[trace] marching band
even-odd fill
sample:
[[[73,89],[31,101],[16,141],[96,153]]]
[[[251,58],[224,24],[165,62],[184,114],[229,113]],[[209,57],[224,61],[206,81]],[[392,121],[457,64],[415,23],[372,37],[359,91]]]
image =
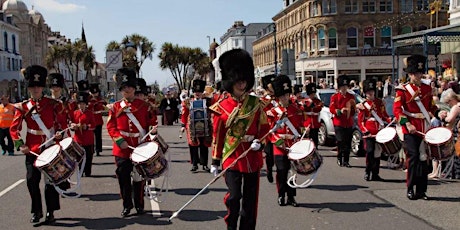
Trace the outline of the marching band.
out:
[[[263,93],[254,95],[252,89],[255,83],[254,68],[251,56],[244,50],[236,49],[221,54],[218,65],[222,78],[214,93],[204,80],[196,79],[191,83],[193,95],[182,98],[181,113],[182,132],[186,132],[190,155],[191,171],[197,171],[200,163],[203,170],[211,173],[215,177],[205,188],[223,176],[228,189],[223,201],[228,211],[224,218],[228,229],[237,229],[238,224],[246,229],[256,229],[260,176],[265,157],[268,182],[273,182],[272,167],[276,167],[277,202],[279,206],[298,206],[295,199],[296,189],[308,187],[313,181],[322,163],[322,157],[318,152],[320,121],[320,114],[324,108],[315,83],[304,85],[292,85],[291,79],[285,75],[268,75],[261,79]],[[120,68],[114,76],[114,80],[123,98],[108,106],[97,84],[90,84],[85,80],[77,82],[78,92],[75,98],[63,97],[64,82],[63,75],[56,73],[48,74],[46,68],[34,65],[26,68],[23,72],[31,98],[15,105],[16,110],[10,132],[16,148],[26,155],[27,185],[32,202],[30,223],[38,223],[43,216],[40,187],[41,174],[45,174],[46,223],[55,223],[54,212],[60,209],[59,196],[72,191],[69,177],[81,168],[81,175],[91,177],[93,153],[99,156],[102,151],[102,112],[108,110],[107,131],[113,141],[112,153],[115,158],[117,176],[122,202],[122,217],[128,216],[134,207],[138,214],[144,213],[144,192],[149,180],[161,176],[170,166],[164,156],[169,147],[156,130],[158,110],[150,88],[142,78],[137,78],[134,69]],[[370,79],[363,81],[363,98],[356,92],[349,91],[350,78],[345,75],[337,76],[337,92],[331,96],[329,110],[332,116],[337,144],[337,165],[350,168],[350,157],[352,130],[357,126],[361,132],[366,154],[366,164],[364,176],[365,181],[383,181],[379,174],[381,155],[392,155],[404,151],[408,157],[407,188],[407,198],[411,200],[421,199],[428,200],[427,191],[429,159],[445,160],[454,154],[453,137],[435,148],[427,137],[435,128],[430,127],[430,119],[439,112],[433,101],[431,88],[420,79],[426,70],[426,56],[413,55],[407,58],[405,70],[411,81],[397,86],[394,104],[394,120],[388,115],[384,102],[376,97],[376,80]],[[296,175],[314,176],[302,185],[298,185],[295,181]],[[51,97],[43,95],[47,77],[51,91]],[[211,148],[212,163],[208,169],[208,148]],[[171,216],[170,220],[180,213],[193,199]],[[401,128],[404,137],[399,137],[394,126]],[[41,158],[41,154],[51,154],[49,161]],[[26,129],[26,136],[22,138],[20,131]],[[69,140],[72,147],[65,147]],[[21,127],[24,120],[27,127]]]

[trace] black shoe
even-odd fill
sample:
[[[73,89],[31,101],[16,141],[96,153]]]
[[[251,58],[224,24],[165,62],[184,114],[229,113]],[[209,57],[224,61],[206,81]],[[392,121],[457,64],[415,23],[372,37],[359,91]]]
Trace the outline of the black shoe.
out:
[[[124,208],[121,213],[121,216],[124,217],[128,216],[130,214],[131,208]]]
[[[385,180],[378,175],[374,175],[376,176],[373,175],[371,180],[374,181],[383,181]]]
[[[42,217],[43,219],[43,213],[39,212],[41,213],[34,213],[31,219],[30,218],[30,223],[37,223],[39,222]]]
[[[365,181],[370,181],[370,174],[369,173],[365,173],[364,178]]]
[[[411,200],[416,200],[417,198],[415,195],[414,191],[412,190],[408,190],[407,195],[408,199]]]
[[[145,213],[145,212],[144,208],[136,208],[136,211],[138,215],[141,215]]]
[[[198,170],[198,166],[192,166],[192,169],[190,171],[194,172]]]
[[[96,156],[101,156],[100,152],[98,152],[97,151]]]
[[[207,172],[210,172],[210,170],[208,166],[203,166],[202,169]]]
[[[416,198],[426,200],[430,200],[430,198],[425,194],[427,193],[417,193],[416,196]]]
[[[341,161],[342,160],[337,160],[337,162],[338,166],[343,167],[343,165]]]
[[[45,220],[46,225],[47,224],[51,224],[55,222],[55,218],[53,212],[47,212]]]
[[[343,165],[344,167],[351,168],[352,167],[348,162],[344,162]]]
[[[269,183],[273,183],[273,179],[274,180],[272,172],[267,172],[267,179]]]
[[[297,207],[298,205],[294,198],[295,197],[291,197],[287,199],[287,203],[285,204],[290,205],[294,207]]]
[[[286,206],[285,200],[284,197],[278,197],[278,202],[279,206]]]

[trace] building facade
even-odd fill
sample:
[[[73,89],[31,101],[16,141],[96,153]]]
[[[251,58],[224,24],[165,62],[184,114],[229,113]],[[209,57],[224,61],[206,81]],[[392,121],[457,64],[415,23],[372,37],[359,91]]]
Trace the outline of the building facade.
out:
[[[443,1],[441,10],[435,15],[430,14],[430,0],[387,0],[383,1],[371,0],[285,0],[282,10],[272,18],[275,23],[259,33],[258,38],[253,44],[255,65],[259,68],[262,76],[273,72],[274,63],[282,63],[281,56],[284,49],[293,49],[295,53],[295,69],[298,84],[307,80],[314,82],[324,79],[329,83],[333,83],[338,75],[345,74],[354,80],[359,81],[371,78],[382,80],[392,74],[393,70],[392,44],[391,40],[392,36],[424,30],[437,26],[447,25],[447,11],[449,7],[449,1]],[[436,65],[433,60],[429,65]]]
[[[6,15],[0,11],[0,77],[0,95],[8,95],[11,100],[15,101],[20,100],[21,90],[20,84],[21,78],[20,73],[20,69],[22,65],[22,58],[19,52],[19,43],[18,41],[20,30],[17,26],[14,25],[13,17],[10,15]]]

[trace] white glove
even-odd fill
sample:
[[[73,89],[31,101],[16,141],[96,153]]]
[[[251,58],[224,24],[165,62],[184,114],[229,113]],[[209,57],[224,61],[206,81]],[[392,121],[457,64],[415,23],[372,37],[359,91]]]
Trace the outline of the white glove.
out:
[[[260,150],[261,146],[260,140],[258,139],[254,139],[252,142],[251,146],[249,147],[253,150],[256,151]]]
[[[215,176],[219,175],[218,174],[218,166],[214,165],[211,165],[210,172],[211,173]]]

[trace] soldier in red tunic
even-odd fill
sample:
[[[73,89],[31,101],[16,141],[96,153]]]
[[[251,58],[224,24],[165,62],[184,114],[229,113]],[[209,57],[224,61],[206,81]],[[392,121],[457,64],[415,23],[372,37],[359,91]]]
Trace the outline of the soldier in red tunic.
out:
[[[296,194],[296,189],[289,186],[287,182],[288,180],[288,176],[291,164],[288,158],[288,147],[292,146],[297,139],[300,138],[300,128],[304,122],[302,110],[293,102],[290,99],[290,95],[292,91],[291,81],[287,75],[278,75],[272,83],[274,91],[274,95],[277,99],[277,106],[270,109],[270,113],[267,113],[269,122],[270,124],[274,124],[279,120],[285,117],[291,122],[292,126],[285,125],[285,126],[277,130],[271,135],[269,137],[270,142],[273,143],[273,147],[274,161],[277,169],[276,178],[278,197],[277,201],[280,206],[291,205],[297,208],[297,203],[294,198]],[[287,203],[285,197],[287,194]]]
[[[74,111],[72,116],[71,127],[74,131],[74,135],[73,137],[74,141],[84,148],[86,153],[85,155],[86,159],[85,168],[81,170],[85,173],[83,175],[87,177],[91,176],[92,169],[92,165],[94,150],[94,129],[96,125],[93,112],[87,109],[87,106],[90,95],[85,92],[79,92],[77,98],[78,105],[78,109]]]
[[[265,105],[264,110],[266,113],[271,110],[274,106],[274,104],[277,104],[276,100],[275,100],[272,82],[275,80],[276,76],[275,74],[270,74],[272,75],[267,75],[262,78],[262,86],[265,91],[265,96],[264,94],[261,98]],[[265,154],[265,159],[267,174],[267,179],[271,184],[273,181],[273,167],[275,163],[274,164],[273,144],[267,141],[265,146],[264,149]],[[273,127],[274,124],[273,124],[269,122],[270,127]]]
[[[144,213],[144,190],[145,180],[131,182],[131,173],[133,170],[133,164],[129,157],[133,152],[132,148],[137,147],[141,138],[152,128],[155,129],[157,124],[156,114],[148,103],[135,97],[135,91],[137,82],[135,70],[124,68],[118,70],[114,77],[123,97],[122,99],[114,103],[109,112],[107,124],[107,130],[113,141],[113,153],[117,167],[116,172],[120,188],[120,193],[123,200],[123,209],[121,215],[124,217],[128,216],[133,206],[133,198],[134,200],[134,206],[138,214]],[[157,130],[153,130],[152,133],[155,134]]]
[[[193,90],[193,96],[189,99],[182,102],[182,113],[181,117],[182,127],[182,133],[185,129],[187,135],[187,139],[189,147],[190,155],[192,166],[191,172],[197,171],[199,162],[201,164],[204,171],[209,171],[208,165],[208,157],[209,153],[208,149],[211,145],[212,137],[211,115],[209,109],[206,109],[210,106],[211,98],[203,98],[203,91],[204,91],[206,82],[202,80],[197,79],[193,81],[192,92]],[[194,103],[195,102],[202,101],[202,107],[192,108]],[[208,117],[199,117],[204,115]],[[206,122],[208,123],[206,128]]]
[[[423,136],[418,132],[425,133],[430,127],[430,122],[432,114],[436,114],[437,108],[434,103],[431,87],[421,81],[423,75],[426,71],[426,57],[419,55],[411,55],[406,60],[407,66],[404,70],[409,74],[410,82],[396,87],[396,94],[394,102],[394,113],[398,123],[402,126],[402,130],[404,135],[404,145],[408,160],[407,183],[407,197],[411,200],[420,199],[428,200],[426,193],[427,189],[428,173],[427,154],[420,152],[420,146],[423,142]],[[414,185],[417,188],[414,194]]]
[[[391,121],[386,111],[385,106],[383,101],[375,96],[376,90],[376,80],[365,80],[363,83],[363,91],[367,97],[361,104],[358,115],[358,125],[362,133],[366,154],[366,166],[364,180],[369,181],[369,180],[376,181],[384,181],[379,175],[380,163],[380,157],[382,150],[376,143],[376,139],[375,137],[384,124],[380,124],[378,121],[390,123]]]
[[[28,90],[31,96],[29,100],[17,104],[13,121],[10,128],[10,133],[17,148],[26,155],[25,162],[27,173],[26,177],[27,181],[27,185],[32,202],[32,206],[31,211],[33,215],[30,222],[37,223],[43,216],[41,195],[40,188],[41,172],[33,165],[37,157],[30,152],[39,154],[45,149],[38,147],[43,143],[54,136],[57,140],[61,139],[61,135],[54,135],[55,131],[61,130],[67,128],[66,118],[66,114],[60,112],[63,105],[57,100],[43,96],[43,90],[46,84],[47,69],[41,66],[33,65],[26,68],[23,74],[28,84]],[[54,210],[60,210],[59,195],[55,188],[46,179],[45,184],[45,197],[47,213],[46,216],[46,223],[52,223],[55,221],[54,214]],[[24,120],[26,124],[26,134],[25,143],[20,134]],[[64,185],[65,181],[59,185]]]
[[[51,73],[48,77],[50,90],[51,92],[51,96],[52,98],[57,100],[62,103],[62,107],[61,108],[60,107],[58,112],[60,113],[67,114],[67,123],[70,123],[71,120],[73,115],[73,112],[76,108],[76,102],[74,105],[74,101],[67,97],[63,94],[63,90],[65,86],[64,76],[62,74],[58,73]],[[70,131],[65,133],[69,138],[71,135]]]
[[[222,161],[222,168],[226,170],[245,150],[252,149],[231,168],[226,171],[225,179],[229,191],[223,199],[228,211],[224,218],[228,229],[237,229],[238,221],[240,217],[240,229],[255,229],[256,227],[260,172],[263,165],[262,148],[259,139],[269,132],[270,127],[267,122],[266,114],[263,110],[264,105],[257,96],[248,95],[255,82],[253,61],[249,53],[241,49],[233,49],[222,54],[219,59],[219,63],[222,75],[222,87],[228,92],[223,100],[215,104],[211,108],[215,114],[213,121],[213,162],[211,168],[211,173],[217,173],[218,167]],[[244,203],[241,209],[241,199]]]
[[[315,146],[317,150],[319,146],[318,133],[319,135],[319,129],[321,125],[319,119],[319,114],[322,109],[324,104],[321,100],[317,98],[316,94],[317,90],[317,86],[315,83],[311,83],[306,86],[306,90],[308,98],[304,100],[303,109],[305,112],[306,117],[304,126],[306,129],[305,131],[313,141]]]
[[[354,122],[354,116],[356,107],[355,96],[348,92],[349,78],[345,75],[340,75],[337,80],[338,87],[338,92],[331,96],[330,105],[330,111],[333,115],[333,122],[337,144],[338,151],[337,158],[337,163],[340,167],[344,166],[350,168],[349,159],[351,147],[352,134]]]
[[[100,96],[100,90],[98,85],[100,85],[97,83],[91,83],[89,89],[91,97],[90,98],[88,105],[88,110],[92,111],[94,115],[94,119],[96,125],[94,129],[95,143],[95,151],[97,156],[99,156],[102,151],[102,127],[104,123],[103,121],[102,114],[106,109],[107,102]]]

